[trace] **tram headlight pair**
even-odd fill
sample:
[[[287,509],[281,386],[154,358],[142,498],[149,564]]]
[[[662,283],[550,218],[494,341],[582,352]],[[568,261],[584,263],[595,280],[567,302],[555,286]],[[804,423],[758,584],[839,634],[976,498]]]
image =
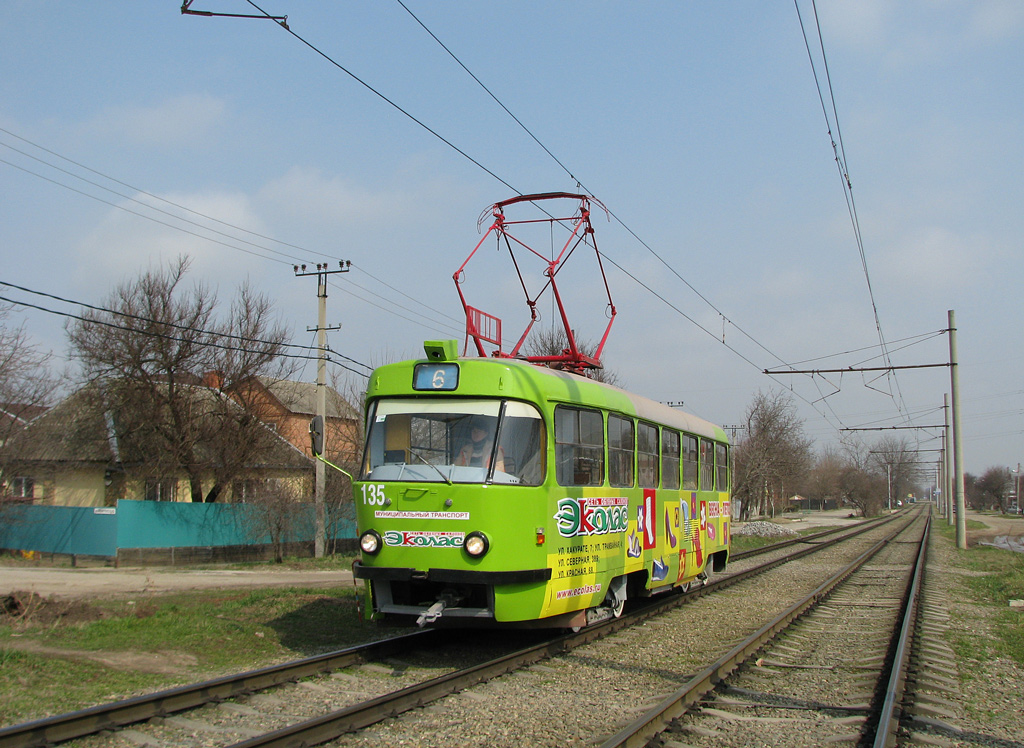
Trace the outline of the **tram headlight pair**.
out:
[[[489,549],[489,539],[481,532],[475,531],[467,535],[464,541],[463,548],[471,557],[479,558],[486,554]],[[382,537],[374,530],[368,530],[361,535],[359,542],[362,552],[368,555],[376,555],[382,547]]]
[[[474,531],[467,535],[464,541],[463,548],[470,556],[478,558],[486,554],[489,548],[489,542],[486,536],[482,532]]]
[[[382,544],[381,536],[375,530],[368,530],[362,534],[359,541],[361,550],[368,555],[375,555],[380,551]]]

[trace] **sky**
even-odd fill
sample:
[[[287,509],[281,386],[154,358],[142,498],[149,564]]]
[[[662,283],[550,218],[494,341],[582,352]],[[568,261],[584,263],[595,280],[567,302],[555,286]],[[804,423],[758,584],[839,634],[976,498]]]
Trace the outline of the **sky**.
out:
[[[1023,251],[1024,5],[1014,0],[838,0],[675,2],[426,2],[422,0],[322,3],[260,0],[260,10],[287,17],[288,30],[270,20],[182,15],[178,0],[122,1],[7,0],[0,22],[0,277],[0,296],[53,311],[16,306],[12,316],[60,366],[68,361],[63,322],[82,308],[38,294],[101,305],[116,285],[186,255],[193,260],[189,280],[213,287],[226,305],[244,280],[271,298],[297,343],[315,344],[316,279],[294,275],[293,264],[352,262],[350,272],[331,275],[327,314],[331,349],[367,366],[421,355],[424,339],[465,339],[461,306],[452,277],[482,236],[476,221],[493,203],[523,194],[563,191],[596,197],[593,223],[617,313],[603,359],[627,389],[727,426],[741,425],[756,393],[786,390],[818,449],[844,438],[904,437],[935,461],[939,430],[940,425],[951,376],[947,366],[866,373],[764,374],[771,371],[949,364],[948,310],[956,311],[964,469],[975,474],[1024,462]],[[471,304],[502,318],[507,339],[524,329],[529,317],[510,258],[490,243],[468,267],[464,287]],[[560,273],[573,326],[584,339],[598,340],[607,324],[603,289],[593,252],[575,254]],[[192,10],[260,14],[247,0],[193,0]],[[315,364],[308,362],[298,376],[315,381]]]

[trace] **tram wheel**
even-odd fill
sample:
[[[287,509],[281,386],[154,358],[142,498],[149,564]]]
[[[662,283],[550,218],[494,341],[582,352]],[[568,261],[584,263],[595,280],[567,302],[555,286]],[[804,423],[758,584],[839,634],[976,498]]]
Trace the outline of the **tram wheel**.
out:
[[[614,617],[617,618],[621,617],[624,610],[625,602],[625,598],[620,598],[614,594],[610,593],[606,601]]]

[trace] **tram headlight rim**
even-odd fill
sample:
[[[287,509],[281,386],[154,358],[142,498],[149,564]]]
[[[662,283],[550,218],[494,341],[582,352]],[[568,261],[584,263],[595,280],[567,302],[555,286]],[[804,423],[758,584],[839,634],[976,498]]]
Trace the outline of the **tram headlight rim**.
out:
[[[490,543],[486,535],[480,531],[473,531],[467,535],[463,543],[463,547],[467,554],[474,558],[481,558],[488,552]]]
[[[379,533],[372,529],[366,531],[360,536],[359,545],[362,552],[372,556],[377,554],[381,549],[383,542]]]

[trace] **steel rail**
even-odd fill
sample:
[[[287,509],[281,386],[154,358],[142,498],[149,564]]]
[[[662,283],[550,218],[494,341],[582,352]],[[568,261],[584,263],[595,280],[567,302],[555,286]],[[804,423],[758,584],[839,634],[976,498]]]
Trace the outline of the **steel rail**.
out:
[[[0,729],[0,748],[38,748],[166,715],[345,667],[353,663],[388,657],[407,649],[414,640],[417,646],[426,645],[450,632],[429,629],[297,661],[181,687]],[[619,618],[609,620],[478,666],[458,671],[277,732],[300,735],[305,725],[313,735],[332,733],[331,723],[350,724],[366,719],[357,714],[362,707],[370,714],[377,708],[379,716],[368,724],[437,699],[468,686],[601,638],[701,597],[726,588],[788,562],[817,552],[878,526],[871,524],[844,535],[812,544],[798,551],[709,583],[687,593],[658,599]],[[258,737],[237,746],[262,745]],[[316,744],[311,737],[304,745]],[[351,730],[346,728],[331,737]],[[292,739],[287,745],[299,745]]]
[[[693,677],[665,699],[603,742],[599,748],[643,748],[654,735],[663,730],[672,720],[683,715],[690,706],[708,693],[746,660],[795,620],[828,596],[845,580],[870,560],[894,538],[910,525],[906,525],[878,542],[804,598],[794,604],[735,646],[715,662]]]
[[[845,538],[855,536],[900,518],[903,514],[894,514],[887,517],[869,520],[854,527],[835,527],[815,533],[796,537],[729,555],[729,560],[732,561],[764,554],[802,543],[811,542],[851,530],[848,534],[841,536]]]
[[[234,744],[228,748],[288,748],[317,745],[376,723],[410,709],[419,707],[478,683],[561,653],[657,615],[712,591],[730,586],[745,578],[761,573],[790,560],[808,555],[852,536],[848,535],[800,550],[786,558],[769,562],[710,584],[691,593],[644,607],[625,616],[598,624],[575,634],[568,634],[543,644],[524,649],[493,661],[442,676],[381,697]],[[810,597],[818,599],[828,594],[834,586],[851,574],[871,557],[905,526],[874,546],[849,567],[818,588]],[[791,614],[795,619],[803,610]]]
[[[571,641],[580,635],[565,635],[538,646],[533,646],[490,661],[413,685],[395,692],[234,744],[228,748],[289,748],[318,745],[414,708],[421,707],[441,698],[476,684],[522,668],[533,663],[567,651],[575,645]]]
[[[924,569],[931,524],[931,514],[927,518],[915,564],[914,571],[905,596],[904,610],[896,640],[895,650],[892,657],[892,666],[886,689],[886,695],[877,717],[874,722],[874,737],[873,748],[884,748],[896,745],[897,732],[902,714],[900,703],[906,686],[911,647],[916,629],[917,615],[923,583]]]
[[[312,675],[339,669],[354,663],[391,656],[408,648],[412,639],[425,645],[432,639],[442,637],[442,631],[420,631],[278,665],[149,694],[0,729],[0,748],[38,748],[197,707],[203,704],[261,690]]]

